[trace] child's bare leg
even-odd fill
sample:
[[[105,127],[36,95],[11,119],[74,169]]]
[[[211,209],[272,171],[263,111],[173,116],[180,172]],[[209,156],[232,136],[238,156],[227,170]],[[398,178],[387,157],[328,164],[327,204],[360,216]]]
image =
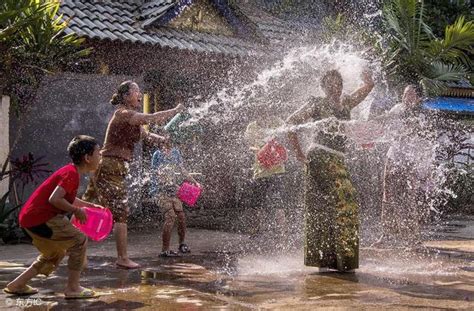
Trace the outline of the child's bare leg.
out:
[[[173,207],[178,220],[178,228],[179,245],[183,244],[185,239],[186,231],[186,221],[185,214],[183,208],[182,202],[179,199],[175,198]]]
[[[11,282],[6,285],[8,286],[6,286],[10,291],[15,292],[23,290],[26,286],[29,281],[37,275],[38,275],[38,270],[37,272],[36,268],[32,265],[27,269]]]
[[[81,271],[77,271],[69,269],[68,274],[68,279],[66,288],[64,292],[66,296],[69,295],[79,294],[83,289],[79,284]]]
[[[162,251],[169,251],[170,247],[170,243],[172,230],[174,226],[176,215],[173,210],[172,208],[166,212],[164,216],[165,219],[162,232]]]
[[[76,234],[73,238],[74,244],[67,250],[69,255],[68,262],[68,279],[65,291],[65,296],[71,295],[75,295],[81,293],[84,288],[81,287],[79,283],[80,279],[80,275],[86,263],[87,239],[81,232],[80,234]]]
[[[182,211],[177,213],[178,223],[178,228],[179,244],[180,244],[184,243],[185,239],[186,231],[186,220],[184,211]]]

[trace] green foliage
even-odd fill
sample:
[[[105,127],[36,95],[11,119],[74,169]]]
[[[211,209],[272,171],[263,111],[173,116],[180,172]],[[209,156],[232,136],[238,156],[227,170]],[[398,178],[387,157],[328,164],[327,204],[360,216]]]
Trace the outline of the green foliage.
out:
[[[431,27],[433,29],[433,33],[437,36],[442,36],[444,33],[446,25],[452,24],[459,16],[465,16],[467,20],[474,20],[474,12],[471,6],[472,0],[458,0],[454,1],[450,0],[425,0],[426,14],[427,14],[425,20]]]
[[[20,100],[20,104],[31,101],[31,96],[45,73],[57,71],[61,67],[89,54],[91,50],[80,48],[84,40],[73,33],[65,34],[65,30],[68,22],[58,12],[60,1],[52,0],[3,0],[0,5],[0,47],[1,51],[0,68],[0,90],[13,97],[14,102]]]
[[[338,14],[334,17],[328,16],[324,17],[322,21],[323,31],[322,37],[324,42],[329,42],[336,38],[338,39],[342,39],[349,33],[349,28],[342,14]]]
[[[34,7],[29,6],[35,1],[25,0],[4,0],[0,5],[0,42],[6,41],[20,31],[24,27],[28,26],[28,24],[41,17],[42,12],[50,8],[53,3],[49,2],[42,3]]]
[[[22,206],[21,204],[17,205],[14,205],[9,202],[8,203],[9,191],[3,195],[0,199],[0,238],[5,241],[8,240],[8,237],[14,234],[17,229],[17,223],[16,218],[10,216]]]
[[[10,215],[11,214],[19,208],[21,207],[21,204],[17,205],[16,206],[7,202],[8,197],[10,192],[8,190],[8,192],[4,194],[0,200],[0,228],[6,229],[9,227],[6,221]]]
[[[470,165],[466,165],[462,168],[453,169],[447,177],[446,183],[450,189],[455,195],[447,198],[446,204],[444,208],[448,211],[465,212],[470,213],[474,213],[472,207],[474,203],[474,168],[472,164]]]
[[[323,29],[321,36],[322,43],[328,43],[335,40],[339,40],[341,42],[349,42],[353,45],[363,49],[369,47],[377,49],[378,47],[378,39],[375,34],[368,31],[350,22],[350,21],[344,14],[337,14],[335,17],[329,16],[324,17],[321,24]]]
[[[431,41],[428,48],[429,48],[428,52],[434,61],[444,61],[462,65],[469,69],[472,69],[472,59],[474,48],[474,21],[466,21],[465,16],[461,16],[451,25],[446,26],[443,40],[437,39]]]
[[[64,21],[62,15],[57,15],[59,7],[59,2],[55,1],[30,1],[30,6],[19,14],[25,16],[20,22],[27,21],[25,25],[11,36],[7,36],[5,40],[9,41],[12,45],[11,55],[23,61],[27,61],[29,65],[33,65],[48,70],[54,69],[55,65],[73,60],[86,55],[90,51],[87,49],[78,49],[84,39],[78,37],[72,33],[65,36],[64,31],[67,26],[67,21]]]
[[[469,79],[469,74],[472,70],[472,58],[474,39],[474,21],[468,21],[462,16],[456,19],[454,24],[446,26],[443,38],[439,38],[434,35],[429,25],[425,22],[426,8],[423,1],[413,0],[391,0],[385,6],[383,10],[385,29],[388,39],[388,48],[384,56],[384,62],[388,74],[394,82],[407,82],[416,83],[421,81],[429,92],[436,93],[441,89],[446,81],[458,81],[464,79]]]

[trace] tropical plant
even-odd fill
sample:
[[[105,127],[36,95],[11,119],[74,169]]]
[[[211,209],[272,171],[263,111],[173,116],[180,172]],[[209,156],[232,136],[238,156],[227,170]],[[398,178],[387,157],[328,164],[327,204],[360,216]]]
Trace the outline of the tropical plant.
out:
[[[1,231],[9,229],[10,226],[7,222],[7,220],[11,214],[15,211],[20,207],[21,207],[21,204],[14,205],[8,202],[8,198],[11,191],[7,191],[0,199],[0,227]],[[2,236],[1,232],[0,236]]]
[[[434,35],[429,25],[425,23],[425,9],[423,0],[392,0],[384,6],[383,12],[388,40],[388,48],[385,54],[385,66],[390,77],[396,82],[409,82],[416,83],[420,81],[429,92],[438,92],[445,82],[453,81],[454,82],[470,78],[473,66],[472,59],[474,40],[474,22],[465,20],[463,16],[458,17],[454,24],[446,26],[444,38],[439,38]]]
[[[35,158],[31,152],[27,155],[14,159],[7,158],[0,171],[0,181],[4,180],[5,178],[10,177],[9,188],[14,190],[11,196],[11,190],[9,190],[0,197],[0,237],[5,241],[10,239],[18,240],[19,237],[16,218],[10,216],[21,207],[23,203],[21,199],[25,186],[31,183],[36,183],[38,179],[42,179],[52,171],[45,168],[50,164],[46,162],[41,162],[44,157]],[[17,192],[17,186],[20,186],[22,192]]]
[[[42,156],[35,158],[32,153],[28,153],[28,155],[24,155],[20,158],[12,159],[10,161],[12,168],[10,174],[11,178],[20,185],[23,193],[25,186],[31,183],[36,183],[36,179],[42,179],[53,171],[46,169],[46,167],[50,164],[46,162],[40,162],[45,158]]]
[[[379,39],[375,33],[368,31],[365,27],[352,23],[347,16],[340,13],[334,16],[327,16],[322,19],[322,24],[321,41],[324,43],[329,43],[335,40],[342,42],[350,42],[350,44],[361,49],[367,49],[369,46],[371,50],[375,50],[379,49],[378,43]]]
[[[0,199],[0,238],[4,239],[8,236],[14,231],[15,225],[15,221],[11,219],[10,215],[21,207],[21,204],[14,205],[9,202],[10,190],[4,193]],[[1,181],[11,174],[8,170],[7,171],[8,167],[9,159],[7,159],[1,169],[0,174],[0,181]]]
[[[43,3],[32,9],[30,5],[33,1],[25,0],[20,0],[16,1],[8,0],[4,0],[0,5],[0,41],[7,40],[9,36],[11,36],[18,32],[23,27],[27,26],[28,24],[41,17],[42,12],[50,7],[54,3],[48,2]]]
[[[474,11],[472,7],[472,0],[425,0],[426,14],[426,21],[430,26],[436,36],[442,36],[444,33],[446,25],[452,24],[458,16],[465,16],[467,20],[472,20],[474,16]]]
[[[54,72],[60,69],[65,65],[85,56],[90,53],[90,49],[81,47],[83,40],[73,33],[66,34],[65,31],[68,23],[58,11],[61,1],[53,0],[3,0],[0,5],[0,47],[1,51],[0,68],[1,77],[0,87],[7,95],[11,95],[14,101],[18,100],[23,103],[30,102],[31,97],[44,74]]]

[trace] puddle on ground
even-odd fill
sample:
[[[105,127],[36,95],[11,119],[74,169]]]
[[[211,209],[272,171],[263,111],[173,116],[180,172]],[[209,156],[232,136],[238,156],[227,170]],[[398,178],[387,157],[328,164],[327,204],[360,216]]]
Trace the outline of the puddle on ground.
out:
[[[117,270],[109,261],[96,257],[91,258],[89,264],[92,268],[85,270],[82,285],[104,293],[99,299],[79,301],[65,301],[62,292],[66,280],[67,270],[64,262],[55,274],[48,278],[35,278],[31,285],[40,288],[40,293],[31,297],[48,303],[53,310],[99,310],[103,309],[152,310],[222,310],[285,309],[344,308],[387,307],[404,309],[413,307],[436,308],[441,305],[454,309],[470,309],[474,299],[474,273],[470,264],[460,259],[452,259],[413,252],[402,253],[398,250],[362,250],[363,255],[360,269],[355,274],[331,273],[319,273],[317,268],[305,267],[300,252],[289,255],[255,255],[207,253],[173,260],[152,258],[143,260],[145,269],[139,270]],[[8,262],[0,271],[0,286],[4,286],[24,269],[23,265]]]

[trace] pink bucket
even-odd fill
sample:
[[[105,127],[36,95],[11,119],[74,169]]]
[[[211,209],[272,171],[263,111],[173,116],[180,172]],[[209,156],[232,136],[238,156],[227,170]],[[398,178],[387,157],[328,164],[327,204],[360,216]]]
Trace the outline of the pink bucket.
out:
[[[95,241],[102,241],[108,236],[112,229],[113,225],[113,218],[112,214],[108,208],[102,209],[98,208],[84,207],[87,217],[86,224],[81,224],[77,218],[73,216],[71,220],[72,224],[81,231],[85,234],[91,239]]]
[[[201,193],[201,189],[199,186],[186,182],[184,182],[179,189],[177,195],[180,200],[190,206],[194,206]]]
[[[257,158],[260,163],[264,168],[268,169],[277,165],[284,163],[288,158],[286,149],[274,139],[272,139],[263,146],[261,150],[257,154]]]

